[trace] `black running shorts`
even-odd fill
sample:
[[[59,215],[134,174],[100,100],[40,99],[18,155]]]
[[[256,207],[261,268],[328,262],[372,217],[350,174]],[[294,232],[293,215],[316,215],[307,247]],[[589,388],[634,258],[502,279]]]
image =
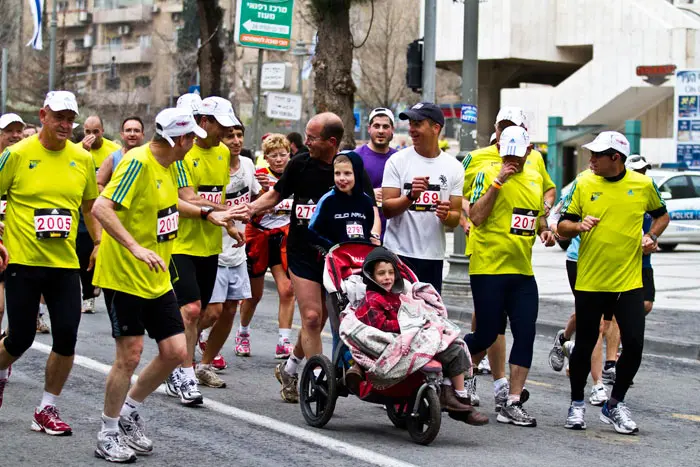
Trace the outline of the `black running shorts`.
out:
[[[143,336],[146,330],[150,337],[158,342],[170,337],[184,332],[184,325],[174,292],[171,290],[159,297],[151,299],[144,298],[118,291],[104,289],[106,306],[112,326],[112,334],[114,338],[130,336]]]
[[[218,255],[203,257],[179,254],[173,254],[170,266],[171,280],[179,307],[201,300],[201,309],[204,310],[210,301],[213,291],[216,279],[218,267]]]

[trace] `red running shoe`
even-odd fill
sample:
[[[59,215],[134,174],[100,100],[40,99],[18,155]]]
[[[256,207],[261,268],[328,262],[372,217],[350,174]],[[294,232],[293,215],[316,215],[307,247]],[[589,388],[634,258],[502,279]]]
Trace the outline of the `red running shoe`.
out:
[[[68,424],[61,420],[58,410],[55,406],[47,405],[44,409],[40,411],[36,408],[34,415],[34,419],[32,423],[31,430],[39,432],[44,432],[53,436],[68,436],[72,435],[72,429]]]
[[[224,358],[221,354],[219,354],[212,360],[211,364],[213,369],[217,371],[221,371],[226,369],[227,367],[227,363]]]

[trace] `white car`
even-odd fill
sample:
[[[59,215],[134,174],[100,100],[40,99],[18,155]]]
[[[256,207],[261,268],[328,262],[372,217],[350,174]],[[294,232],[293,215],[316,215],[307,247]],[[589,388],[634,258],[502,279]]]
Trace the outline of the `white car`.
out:
[[[650,169],[646,174],[654,180],[662,197],[665,201],[671,221],[664,233],[659,238],[659,248],[664,251],[670,251],[676,248],[679,243],[700,244],[700,172],[654,169]],[[573,182],[562,188],[562,196],[569,192]],[[565,250],[568,245],[568,240],[560,242],[560,246]]]

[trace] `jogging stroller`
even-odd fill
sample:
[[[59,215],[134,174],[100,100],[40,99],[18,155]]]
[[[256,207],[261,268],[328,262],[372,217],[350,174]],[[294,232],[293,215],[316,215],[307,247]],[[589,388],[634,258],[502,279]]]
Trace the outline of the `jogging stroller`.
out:
[[[349,242],[336,245],[329,251],[325,259],[324,286],[327,292],[327,305],[333,336],[332,361],[324,355],[316,355],[307,361],[300,378],[300,405],[303,417],[310,426],[321,428],[332,418],[338,396],[346,397],[352,393],[345,383],[345,374],[353,362],[349,349],[339,338],[340,313],[350,304],[346,288],[348,277],[361,273],[364,258],[376,247],[368,243]],[[357,395],[363,401],[384,405],[389,419],[397,428],[406,429],[414,442],[425,445],[430,444],[439,433],[441,422],[440,386],[442,379],[442,365],[433,359],[426,365],[397,384],[383,389],[374,388],[366,376]],[[403,278],[413,284],[418,279],[411,269],[399,260],[399,270]],[[451,413],[450,416],[459,420],[459,416]]]

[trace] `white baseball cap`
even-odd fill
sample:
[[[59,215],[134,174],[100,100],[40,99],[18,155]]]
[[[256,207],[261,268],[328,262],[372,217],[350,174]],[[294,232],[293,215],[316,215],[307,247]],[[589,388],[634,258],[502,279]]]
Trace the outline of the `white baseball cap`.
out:
[[[202,102],[201,96],[196,93],[188,93],[184,94],[178,98],[176,105],[177,108],[187,108],[192,111],[193,115],[197,115]]]
[[[392,126],[395,126],[395,118],[393,113],[390,109],[382,107],[378,107],[380,108],[376,108],[370,112],[368,121],[370,125],[374,117],[379,116],[385,116],[389,118]]]
[[[231,102],[221,97],[211,96],[202,100],[199,110],[199,115],[204,115],[213,116],[223,127],[241,126],[240,122],[236,117]]]
[[[646,168],[651,168],[651,164],[648,162],[644,156],[636,154],[629,156],[626,161],[625,166],[632,170],[640,170]]]
[[[501,157],[510,156],[525,157],[525,156],[530,145],[530,138],[526,130],[519,126],[512,126],[505,129],[501,133],[499,143],[499,151]]]
[[[48,106],[52,111],[57,112],[65,110],[70,110],[74,112],[78,115],[79,114],[77,101],[75,96],[72,92],[66,91],[50,91],[46,96],[43,106],[46,107]]]
[[[524,126],[526,129],[528,125],[527,117],[523,109],[519,107],[514,107],[508,106],[500,109],[497,115],[496,120],[496,124],[502,121],[509,121],[513,122],[516,126]]]
[[[205,130],[198,125],[194,119],[191,109],[187,108],[166,108],[157,114],[155,121],[156,123],[156,133],[162,136],[173,148],[175,144],[172,138],[192,133],[201,138],[206,138],[207,134]]]
[[[20,116],[14,113],[7,113],[0,116],[0,129],[5,129],[9,125],[13,123],[21,123],[25,127],[25,123]]]
[[[593,152],[603,152],[609,149],[613,149],[624,155],[625,157],[629,156],[630,150],[630,145],[626,137],[619,132],[611,131],[606,131],[600,133],[593,141],[582,146],[584,148],[588,149]]]
[[[497,142],[496,133],[497,132],[493,132],[490,137],[489,142],[491,144],[495,144]]]

